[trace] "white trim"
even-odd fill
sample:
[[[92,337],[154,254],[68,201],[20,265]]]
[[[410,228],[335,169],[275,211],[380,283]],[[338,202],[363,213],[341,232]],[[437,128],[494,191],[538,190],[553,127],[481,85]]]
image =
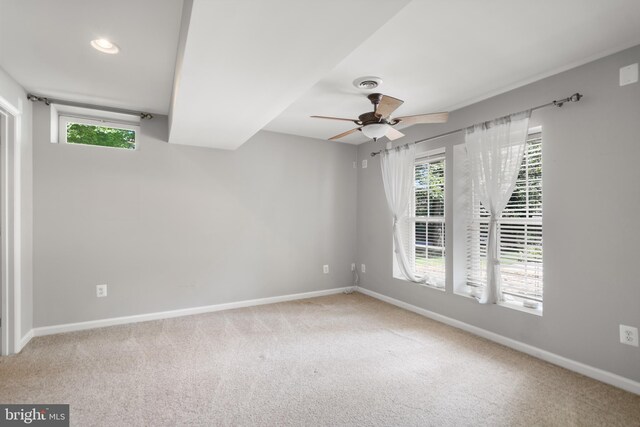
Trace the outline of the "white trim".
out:
[[[529,314],[539,316],[543,316],[543,307],[541,302],[538,308],[533,308],[525,307],[522,302],[516,301],[504,301],[504,300],[497,303],[498,306],[520,311]]]
[[[14,116],[18,116],[22,114],[19,108],[15,106],[11,103],[5,98],[1,96],[0,97],[0,108],[1,108],[5,109],[8,113]]]
[[[432,161],[441,160],[445,160],[446,154],[446,146],[437,148],[421,152],[417,152],[415,158],[415,163],[424,163]]]
[[[21,267],[21,254],[15,250],[20,248],[19,240],[21,236],[20,221],[14,219],[20,217],[21,207],[16,201],[15,196],[21,192],[19,156],[22,134],[22,113],[23,103],[19,98],[17,108],[4,98],[0,96],[0,130],[3,134],[2,139],[0,159],[2,163],[0,183],[1,187],[0,218],[2,222],[0,239],[1,253],[1,269],[0,292],[2,296],[2,305],[0,309],[0,315],[2,319],[0,355],[14,354],[19,345],[18,340],[21,333],[21,288],[20,275],[14,275]],[[9,311],[10,302],[9,295],[12,295],[13,310]]]
[[[476,335],[548,362],[633,393],[640,395],[640,383],[622,376],[570,359],[498,334],[413,305],[381,294],[364,288],[358,287],[356,291],[369,296],[434,320],[466,331]]]
[[[528,134],[526,135],[533,135],[538,133],[542,133],[542,125],[538,125],[539,126],[530,127],[528,130]]]
[[[57,116],[64,116],[76,118],[83,118],[98,122],[124,124],[135,126],[140,126],[141,118],[138,114],[117,112],[95,108],[83,107],[60,104],[53,103],[50,108],[55,112]]]
[[[10,316],[9,303],[9,291],[10,283],[6,274],[8,264],[5,260],[6,250],[5,252],[6,228],[4,227],[5,209],[4,211],[5,203],[4,198],[0,196],[0,223],[1,221],[0,230],[5,231],[0,238],[0,299],[1,303],[0,308],[0,318],[2,322],[0,329],[0,355],[4,356],[12,353],[9,330],[13,323]],[[4,162],[5,152],[4,148],[8,146],[8,139],[9,134],[8,130],[9,124],[8,125],[9,116],[4,109],[3,100],[0,98],[0,162],[3,164],[0,167],[0,172],[3,172],[5,163]],[[6,179],[0,174],[0,195],[4,196],[5,186]]]
[[[14,301],[14,316],[13,320],[14,326],[14,353],[19,353],[19,338],[22,334],[22,303],[21,246],[21,238],[22,234],[21,225],[21,196],[22,192],[21,173],[22,129],[22,116],[17,114],[14,118],[14,133],[13,146],[5,149],[4,153],[11,156],[10,160],[13,164],[11,170],[6,171],[10,176],[6,174],[7,180],[7,185],[12,185],[12,192],[7,196],[11,199],[7,202],[8,208],[12,208],[12,215],[8,222],[7,227],[12,227],[13,233],[7,235],[8,243],[11,247],[8,256],[7,262],[12,262],[12,268],[11,275],[13,287]]]
[[[342,293],[355,290],[352,286],[323,290],[256,299],[189,308],[127,316],[90,321],[49,326],[34,328],[30,333],[35,337],[112,326],[179,317],[247,307],[263,305],[310,298]]]
[[[34,330],[32,329],[23,337],[20,340],[17,345],[15,349],[16,354],[20,352],[29,342],[34,336]]]

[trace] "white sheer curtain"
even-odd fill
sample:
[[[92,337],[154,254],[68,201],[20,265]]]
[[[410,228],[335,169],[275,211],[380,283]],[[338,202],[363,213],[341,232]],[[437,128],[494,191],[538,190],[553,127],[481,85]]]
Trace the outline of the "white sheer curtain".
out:
[[[487,249],[487,270],[486,285],[479,299],[480,303],[496,303],[501,297],[500,289],[501,277],[498,247],[497,221],[500,217],[513,192],[522,160],[525,150],[530,110],[470,127],[466,131],[465,140],[473,185],[473,190],[483,206],[490,213]]]
[[[414,184],[415,145],[408,145],[385,150],[381,154],[381,164],[383,183],[388,205],[393,217],[393,226],[394,248],[398,267],[403,275],[410,281],[418,283],[427,283],[429,279],[428,275],[418,277],[415,272],[415,265],[412,245],[413,239],[413,222],[409,212]]]

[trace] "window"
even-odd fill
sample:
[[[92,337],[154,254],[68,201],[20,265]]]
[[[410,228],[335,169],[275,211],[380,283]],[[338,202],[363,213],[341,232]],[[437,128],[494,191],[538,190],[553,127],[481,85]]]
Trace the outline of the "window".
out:
[[[445,166],[444,152],[439,154],[416,159],[414,170],[415,175],[414,194],[412,206],[412,214],[414,218],[413,243],[415,270],[416,274],[422,276],[427,275],[431,280],[427,283],[433,286],[444,288],[446,279],[445,266]]]
[[[507,205],[497,223],[498,227],[499,251],[502,278],[501,291],[504,302],[535,309],[541,309],[543,297],[542,218],[542,137],[539,129],[529,132],[526,144],[526,148],[514,191]],[[489,224],[488,220],[489,214],[474,196],[471,190],[469,195],[466,255],[466,284],[470,293],[477,293],[486,283],[486,264],[487,242]]]
[[[135,150],[140,127],[140,116],[134,114],[110,111],[93,108],[57,104],[50,105],[51,129],[51,143],[60,143],[96,146],[122,149],[127,150]]]
[[[60,141],[72,144],[79,144],[126,149],[135,149],[136,143],[136,135],[138,127],[130,124],[112,122],[100,120],[60,115]]]

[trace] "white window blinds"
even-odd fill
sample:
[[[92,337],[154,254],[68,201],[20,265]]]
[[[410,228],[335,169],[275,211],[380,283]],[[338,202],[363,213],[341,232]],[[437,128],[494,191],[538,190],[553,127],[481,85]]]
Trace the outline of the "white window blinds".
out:
[[[525,153],[519,172],[515,189],[501,217],[497,220],[499,245],[499,255],[502,277],[501,296],[503,300],[517,302],[529,307],[537,307],[542,303],[543,293],[542,226],[542,139],[541,132],[528,134]],[[473,190],[473,184],[468,180],[471,190],[469,194],[467,236],[467,284],[473,294],[486,285],[486,273],[487,239],[489,226],[488,213],[480,203]]]
[[[444,287],[446,278],[445,271],[445,166],[444,153],[438,155],[418,158],[415,164],[415,177],[414,194],[412,206],[412,213],[414,220],[413,240],[412,249],[413,249],[416,274],[429,277],[428,284],[438,287]]]

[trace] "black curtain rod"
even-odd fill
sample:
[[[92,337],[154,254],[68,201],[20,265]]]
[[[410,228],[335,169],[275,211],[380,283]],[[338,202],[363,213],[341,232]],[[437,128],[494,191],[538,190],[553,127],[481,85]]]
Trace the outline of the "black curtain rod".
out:
[[[99,110],[132,115],[138,116],[142,119],[151,119],[155,116],[149,113],[130,110],[112,107],[106,107],[87,104],[69,101],[62,100],[40,96],[32,94],[27,94],[27,100],[34,102],[43,102],[47,105],[53,104],[58,104]]]
[[[559,100],[555,100],[551,102],[534,107],[529,110],[534,111],[546,107],[553,106],[562,107],[564,103],[573,102],[578,102],[584,96],[580,93],[576,93],[570,96]],[[467,129],[466,127],[444,133],[434,136],[423,139],[410,143],[404,144],[404,146],[413,145],[429,141],[447,136],[463,131]],[[371,157],[375,157],[377,155],[381,153],[386,150],[382,150],[371,153]]]

